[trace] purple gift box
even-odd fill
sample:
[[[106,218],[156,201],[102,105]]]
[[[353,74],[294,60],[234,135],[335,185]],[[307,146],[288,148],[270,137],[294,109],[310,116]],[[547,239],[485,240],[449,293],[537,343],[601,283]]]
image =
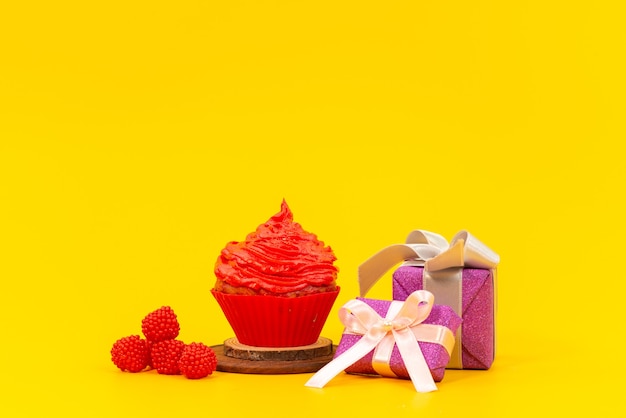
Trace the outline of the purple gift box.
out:
[[[434,381],[438,382],[443,379],[450,356],[445,347],[437,343],[417,341],[425,359]],[[444,326],[454,334],[460,326],[462,320],[450,307],[434,304],[429,316],[421,323]],[[379,374],[374,368],[373,363],[374,349],[344,370],[348,373],[359,374],[377,375]],[[410,379],[409,375],[397,345],[394,345],[389,364],[391,371],[399,378]],[[359,341],[364,336],[344,332],[336,350],[335,359]],[[392,301],[379,300],[366,298],[357,298],[371,307],[383,318],[391,306]]]
[[[456,369],[490,369],[495,357],[496,267],[500,260],[498,255],[466,231],[459,231],[449,243],[441,235],[427,231],[416,230],[410,233],[405,243],[388,246],[372,256],[359,267],[359,282],[362,296],[391,268],[402,262],[393,274],[392,284],[393,288],[392,295],[394,300],[405,300],[413,291],[426,290],[433,293],[438,304],[450,306],[464,321],[456,335],[456,344],[447,368]]]
[[[473,369],[489,369],[494,361],[495,351],[495,328],[494,307],[495,299],[493,270],[486,269],[464,268],[462,272],[462,309],[461,316],[463,320],[460,332],[457,336],[456,350],[461,350],[462,367],[454,366],[454,368]],[[394,300],[404,300],[414,291],[424,289],[424,267],[403,265],[394,271],[392,278],[392,292]],[[436,298],[437,293],[433,292]]]

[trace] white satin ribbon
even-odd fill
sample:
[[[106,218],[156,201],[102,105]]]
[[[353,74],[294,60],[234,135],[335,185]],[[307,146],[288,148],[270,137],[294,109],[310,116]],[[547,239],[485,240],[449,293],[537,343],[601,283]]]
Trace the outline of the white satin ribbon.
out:
[[[495,269],[500,260],[499,256],[467,231],[463,230],[455,235],[449,244],[443,236],[432,232],[421,230],[415,230],[410,233],[405,244],[395,244],[387,247],[375,254],[358,267],[359,277],[360,296],[365,296],[375,283],[393,266],[404,261],[409,261],[414,265],[423,265],[425,271],[430,272],[440,271],[452,267],[464,267],[488,269]]]
[[[414,291],[404,302],[399,302],[401,306],[397,313],[390,319],[381,317],[376,311],[364,302],[356,299],[348,302],[339,311],[340,320],[346,326],[346,332],[363,335],[361,339],[351,347],[322,368],[306,382],[305,386],[321,388],[339,373],[347,368],[376,348],[383,341],[389,342],[392,337],[399,350],[400,354],[415,388],[419,392],[429,392],[437,389],[418,342],[424,340],[441,344],[450,352],[454,343],[454,336],[447,327],[422,323],[430,314],[434,301],[433,293],[423,290]],[[375,353],[374,363],[388,363],[391,352],[388,347],[382,350],[385,354]],[[424,331],[425,337],[420,337],[420,331]],[[383,375],[394,374],[390,370]],[[440,341],[429,341],[438,338]]]

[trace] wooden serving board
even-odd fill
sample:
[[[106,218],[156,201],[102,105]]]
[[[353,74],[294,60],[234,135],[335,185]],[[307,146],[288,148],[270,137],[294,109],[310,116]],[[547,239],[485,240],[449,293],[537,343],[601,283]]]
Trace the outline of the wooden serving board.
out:
[[[245,345],[238,342],[236,338],[227,339],[223,345],[212,346],[217,358],[217,370],[225,372],[256,374],[290,374],[315,372],[333,359],[336,348],[330,339],[320,337],[316,343],[307,346],[291,347],[258,347]]]

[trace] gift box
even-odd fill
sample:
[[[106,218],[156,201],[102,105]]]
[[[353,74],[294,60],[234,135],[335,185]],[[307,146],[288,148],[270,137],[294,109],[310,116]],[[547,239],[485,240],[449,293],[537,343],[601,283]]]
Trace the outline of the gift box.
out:
[[[460,312],[463,322],[458,338],[461,355],[461,363],[449,364],[448,368],[479,369],[489,369],[494,361],[495,353],[494,285],[493,278],[491,271],[486,269],[462,269],[462,305]],[[424,267],[405,265],[395,270],[392,277],[392,291],[393,299],[404,300],[413,291],[425,288],[424,281]]]
[[[435,382],[442,381],[454,344],[454,335],[463,320],[448,306],[434,304],[434,295],[428,291],[420,290],[409,294],[405,301],[388,301],[365,298],[358,298],[349,302],[340,309],[340,318],[345,327],[333,360],[317,372],[305,385],[313,387],[322,387],[341,371],[353,374],[375,375],[411,379],[417,391],[424,392],[436,390]]]
[[[404,300],[414,291],[424,289],[433,292],[438,303],[449,306],[464,320],[456,335],[456,343],[447,368],[454,369],[489,369],[495,358],[496,268],[500,257],[465,230],[456,234],[449,244],[442,236],[428,231],[417,230],[410,234],[405,244],[393,245],[382,250],[369,259],[359,267],[359,277],[362,296],[389,268],[403,262],[392,274],[392,297],[396,300]]]

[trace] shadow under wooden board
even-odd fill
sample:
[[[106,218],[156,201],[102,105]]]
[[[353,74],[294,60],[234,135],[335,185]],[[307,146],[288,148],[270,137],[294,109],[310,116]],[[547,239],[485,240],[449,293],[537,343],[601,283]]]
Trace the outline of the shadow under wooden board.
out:
[[[238,342],[236,338],[230,338],[221,345],[212,346],[217,358],[217,370],[224,372],[256,374],[288,374],[316,372],[333,359],[336,348],[328,338],[320,337],[316,343],[307,346],[291,347],[258,347],[245,345]]]

